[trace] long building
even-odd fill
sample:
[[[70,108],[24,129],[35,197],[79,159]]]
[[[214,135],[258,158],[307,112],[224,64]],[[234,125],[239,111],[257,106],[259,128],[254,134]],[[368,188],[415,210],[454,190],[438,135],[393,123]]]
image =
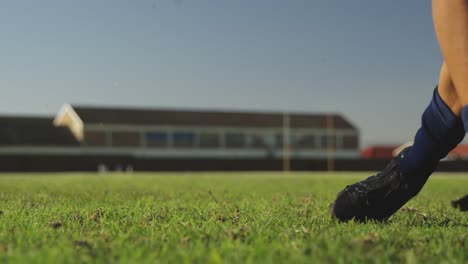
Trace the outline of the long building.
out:
[[[162,161],[166,164],[174,161],[184,169],[181,161],[202,162],[210,163],[219,162],[218,168],[222,169],[222,161],[242,160],[248,162],[251,168],[254,161],[265,161],[282,160],[286,157],[292,160],[359,159],[359,130],[343,116],[335,114],[278,113],[258,112],[208,111],[175,110],[167,109],[143,109],[88,107],[65,104],[55,117],[45,118],[15,117],[0,117],[0,155],[29,156],[33,155],[71,157],[87,157],[102,163],[114,157],[119,158],[119,162],[129,164],[136,169],[140,169],[136,164],[143,160],[152,165],[141,169],[151,169],[165,168]]]
[[[130,154],[136,156],[154,157],[225,158],[281,158],[287,144],[291,158],[326,158],[330,153],[325,150],[333,149],[332,154],[336,158],[355,158],[359,156],[359,133],[355,126],[339,115],[309,114],[258,113],[246,112],[194,111],[111,108],[96,108],[65,105],[54,120],[54,124],[59,127],[67,127],[75,136],[80,143],[81,148],[94,153],[117,154]],[[289,135],[289,140],[284,140],[285,133]]]

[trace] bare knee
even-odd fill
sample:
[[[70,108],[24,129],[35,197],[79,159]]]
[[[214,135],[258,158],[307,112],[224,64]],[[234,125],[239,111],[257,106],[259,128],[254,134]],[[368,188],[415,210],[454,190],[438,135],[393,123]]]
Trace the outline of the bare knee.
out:
[[[442,66],[439,77],[438,92],[444,102],[445,102],[455,115],[460,116],[463,105],[458,95],[448,69],[445,63]]]

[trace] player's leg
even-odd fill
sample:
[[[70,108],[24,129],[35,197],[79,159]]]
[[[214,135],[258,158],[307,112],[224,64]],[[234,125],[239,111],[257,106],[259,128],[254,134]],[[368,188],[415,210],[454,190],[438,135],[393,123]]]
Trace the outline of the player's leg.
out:
[[[433,10],[433,17],[435,30],[447,69],[453,82],[457,96],[461,103],[462,110],[460,110],[463,121],[465,126],[465,130],[468,130],[468,98],[468,0],[432,0]],[[451,96],[441,94],[445,98]]]
[[[358,220],[369,219],[383,220],[389,217],[408,201],[418,193],[437,166],[440,159],[446,156],[458,143],[462,141],[468,128],[468,0],[433,0],[433,11],[435,27],[445,61],[444,65],[441,70],[439,88],[434,91],[432,99],[422,116],[422,123],[416,134],[413,146],[406,149],[399,155],[380,173],[363,181],[346,187],[337,197],[331,208],[331,214],[340,220],[345,221],[354,218]]]
[[[422,116],[421,125],[415,136],[413,146],[404,150],[401,154],[394,158],[388,166],[381,172],[365,180],[347,187],[339,193],[331,209],[331,215],[344,222],[351,219],[362,220],[368,219],[383,220],[388,218],[419,192],[429,177],[436,168],[440,159],[444,157],[463,140],[465,133],[461,119],[455,112],[460,112],[459,98],[453,94],[454,87],[447,70],[446,66],[443,66],[440,73],[440,81],[438,87],[433,93],[432,99]]]
[[[463,105],[456,91],[454,84],[450,75],[446,64],[444,63],[442,66],[439,77],[439,83],[438,88],[439,94],[442,99],[451,110],[456,116],[460,116]]]
[[[400,166],[403,172],[411,174],[419,174],[417,175],[432,173],[438,165],[439,160],[443,158],[463,140],[465,134],[462,121],[460,117],[462,106],[461,102],[447,67],[445,62],[440,69],[438,88],[434,91],[432,100],[422,116],[421,125],[415,136],[413,145],[400,160]]]

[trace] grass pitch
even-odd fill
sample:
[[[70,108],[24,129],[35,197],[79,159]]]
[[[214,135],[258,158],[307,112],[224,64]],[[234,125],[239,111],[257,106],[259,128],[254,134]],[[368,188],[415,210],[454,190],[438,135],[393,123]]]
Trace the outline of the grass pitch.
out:
[[[468,215],[450,207],[450,201],[468,193],[468,177],[457,175],[434,175],[420,194],[386,223],[339,223],[329,219],[328,209],[337,192],[346,185],[368,176],[368,173],[343,174],[309,173],[287,175],[271,173],[217,173],[209,174],[135,174],[131,175],[113,174],[102,175],[90,174],[13,174],[0,176],[0,262],[19,263],[205,263],[350,263],[376,262],[468,263]]]

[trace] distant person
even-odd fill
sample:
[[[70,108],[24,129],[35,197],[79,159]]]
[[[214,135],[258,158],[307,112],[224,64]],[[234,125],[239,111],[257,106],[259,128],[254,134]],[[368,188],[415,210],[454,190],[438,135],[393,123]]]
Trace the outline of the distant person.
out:
[[[440,72],[438,86],[434,91],[431,102],[422,115],[422,124],[415,136],[413,146],[405,149],[391,161],[389,165],[381,172],[365,180],[347,187],[339,193],[331,208],[331,215],[342,221],[354,219],[359,220],[385,220],[393,214],[420,191],[429,177],[435,170],[439,162],[443,158],[462,141],[468,129],[468,0],[432,0],[432,7],[434,26],[444,61]]]

